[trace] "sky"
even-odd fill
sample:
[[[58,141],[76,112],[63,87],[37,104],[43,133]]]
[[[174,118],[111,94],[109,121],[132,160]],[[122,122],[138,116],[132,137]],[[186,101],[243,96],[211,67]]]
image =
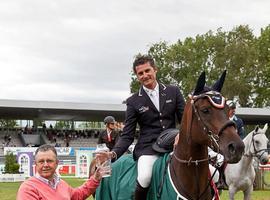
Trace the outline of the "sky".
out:
[[[214,31],[221,27],[223,31],[229,31],[240,25],[249,25],[255,34],[260,34],[260,30],[270,24],[270,0],[191,0],[185,1],[173,0],[33,0],[0,0],[0,99],[32,100],[45,101],[59,101],[85,103],[96,103],[119,104],[131,95],[129,87],[131,80],[132,63],[136,54],[141,53],[145,54],[151,45],[165,40],[170,44],[174,43],[179,39],[183,40],[187,37],[194,37],[198,34],[204,34],[210,30]]]

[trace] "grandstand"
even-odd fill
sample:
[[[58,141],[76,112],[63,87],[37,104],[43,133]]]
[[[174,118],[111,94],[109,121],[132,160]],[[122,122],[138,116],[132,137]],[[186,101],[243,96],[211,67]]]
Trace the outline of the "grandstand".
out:
[[[37,147],[43,144],[49,144],[56,147],[63,148],[70,147],[74,151],[81,149],[85,149],[90,148],[94,149],[96,146],[98,138],[98,134],[100,130],[92,130],[77,131],[75,130],[73,131],[69,130],[64,132],[68,134],[66,138],[63,134],[63,131],[59,130],[55,130],[56,135],[51,138],[50,131],[42,132],[45,130],[41,129],[34,133],[29,134],[25,134],[20,128],[17,129],[0,129],[0,140],[1,144],[0,153],[0,164],[4,164],[4,149],[6,148],[33,147]],[[74,152],[73,154],[63,155],[59,155],[60,163],[66,163],[75,164],[76,160]],[[67,137],[69,141],[67,143]]]
[[[11,128],[0,128],[0,140],[1,144],[0,153],[0,170],[3,166],[4,162],[4,149],[12,150],[16,152],[23,151],[33,152],[34,148],[43,144],[50,144],[57,147],[59,151],[60,164],[69,164],[68,169],[73,169],[74,165],[80,165],[76,171],[89,164],[89,161],[93,158],[88,154],[96,147],[98,134],[103,129],[99,129],[83,130],[77,130],[72,126],[71,130],[56,130],[40,128],[30,132],[25,131],[23,127]],[[38,120],[42,121],[49,120],[60,120],[73,122],[80,121],[102,122],[106,115],[113,115],[118,121],[123,122],[124,120],[126,105],[124,104],[101,104],[81,103],[61,102],[39,101],[9,100],[0,100],[0,119],[11,119]],[[238,108],[236,114],[244,120],[245,125],[252,124],[252,125],[256,124],[269,123],[270,112],[270,108]],[[81,151],[85,150],[89,152],[87,153],[76,156],[75,154],[76,150]],[[32,167],[32,159],[29,157],[28,161],[31,165],[26,171]],[[87,173],[83,175],[87,178]]]

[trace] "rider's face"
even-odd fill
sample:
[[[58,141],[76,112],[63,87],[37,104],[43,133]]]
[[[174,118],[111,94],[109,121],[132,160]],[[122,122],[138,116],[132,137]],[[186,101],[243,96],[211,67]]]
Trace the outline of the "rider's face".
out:
[[[233,117],[235,114],[235,109],[229,109],[229,118]]]
[[[146,63],[141,65],[136,66],[136,74],[139,81],[139,82],[147,88],[152,89],[154,89],[157,83],[156,77],[157,69],[156,67],[151,66],[149,62]]]

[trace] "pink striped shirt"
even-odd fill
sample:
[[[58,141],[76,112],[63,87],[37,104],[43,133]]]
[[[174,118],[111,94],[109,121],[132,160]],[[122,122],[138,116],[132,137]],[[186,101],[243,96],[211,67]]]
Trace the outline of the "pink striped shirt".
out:
[[[97,181],[92,177],[88,180],[81,186],[77,188],[73,188],[66,183],[66,182],[62,180],[58,183],[56,188],[54,189],[44,182],[35,177],[32,177],[22,183],[18,191],[17,196],[17,200],[81,200],[85,199],[89,196],[94,193],[96,189],[99,185],[99,182]]]

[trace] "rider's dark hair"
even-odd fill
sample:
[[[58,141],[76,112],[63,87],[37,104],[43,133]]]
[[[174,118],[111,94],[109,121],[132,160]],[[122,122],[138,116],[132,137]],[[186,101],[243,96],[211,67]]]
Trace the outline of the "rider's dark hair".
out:
[[[154,67],[153,68],[157,67],[155,65],[154,59],[149,55],[140,55],[136,56],[136,57],[133,63],[133,70],[136,75],[136,67],[140,65],[142,65],[149,62],[150,66]]]

